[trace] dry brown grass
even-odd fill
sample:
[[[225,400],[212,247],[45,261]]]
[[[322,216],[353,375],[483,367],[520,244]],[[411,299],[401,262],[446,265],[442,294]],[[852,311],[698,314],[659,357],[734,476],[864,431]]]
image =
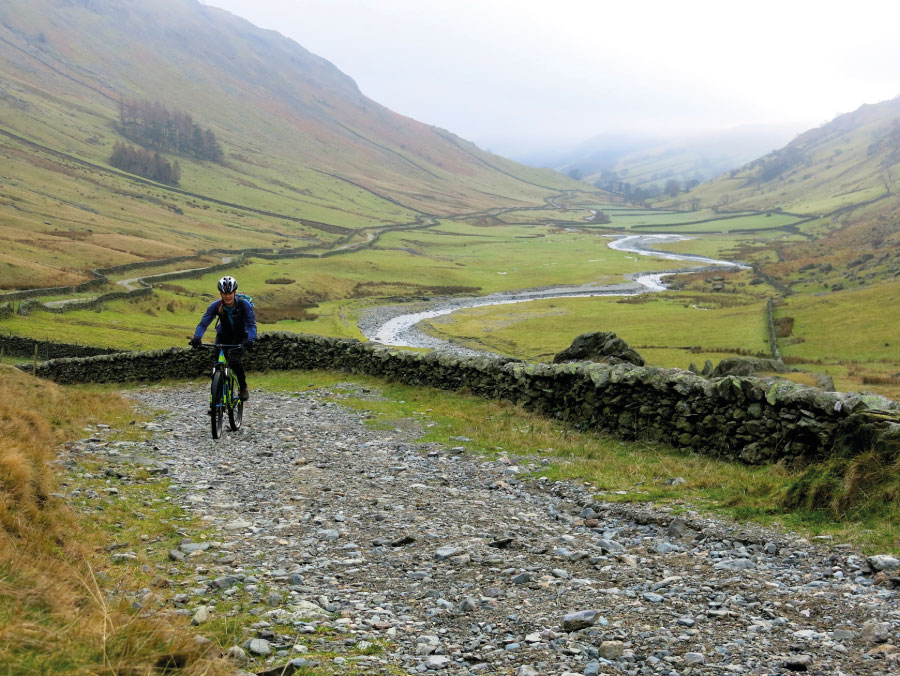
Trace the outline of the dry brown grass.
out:
[[[309,311],[312,308],[317,307],[316,303],[307,301],[302,299],[291,300],[283,301],[276,306],[259,304],[255,310],[255,316],[258,323],[263,324],[273,324],[283,320],[303,321],[316,319],[318,315]]]
[[[895,386],[900,385],[900,376],[894,375],[885,376],[883,375],[864,375],[861,382],[865,385],[890,385]]]
[[[779,317],[774,320],[776,336],[778,338],[785,338],[792,335],[794,324],[794,317]]]
[[[96,541],[80,523],[77,515],[61,500],[52,495],[57,485],[51,462],[60,443],[76,435],[85,423],[104,419],[109,422],[131,415],[131,408],[122,397],[64,388],[29,376],[11,367],[0,366],[0,385],[7,396],[0,398],[0,673],[158,674],[157,664],[171,655],[186,666],[184,674],[223,673],[191,639],[191,634],[165,620],[138,616],[130,606],[113,602],[94,574],[95,551],[102,551],[104,543]]]
[[[473,294],[480,291],[480,287],[456,285],[424,285],[401,281],[392,281],[390,282],[363,282],[357,283],[349,294],[349,298],[356,298],[379,297],[397,295],[444,295]]]

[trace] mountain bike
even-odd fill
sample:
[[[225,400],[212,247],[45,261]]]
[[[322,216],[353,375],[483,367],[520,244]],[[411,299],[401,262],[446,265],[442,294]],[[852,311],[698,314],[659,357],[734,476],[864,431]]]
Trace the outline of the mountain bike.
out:
[[[211,375],[210,405],[209,410],[212,438],[217,439],[222,435],[225,412],[227,411],[230,427],[233,432],[240,428],[242,421],[244,403],[239,397],[239,385],[237,377],[229,367],[225,354],[225,349],[242,349],[242,345],[201,343],[201,347],[218,348],[218,356]]]

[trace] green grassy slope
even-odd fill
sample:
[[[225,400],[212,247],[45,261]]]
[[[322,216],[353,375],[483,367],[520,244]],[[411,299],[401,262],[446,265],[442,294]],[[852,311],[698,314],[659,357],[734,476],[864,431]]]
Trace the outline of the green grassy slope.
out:
[[[0,288],[18,288],[34,282],[33,265],[39,265],[40,281],[49,285],[83,279],[86,268],[212,247],[329,245],[338,233],[310,221],[354,229],[389,223],[408,223],[425,213],[441,215],[481,211],[489,208],[540,204],[545,196],[577,184],[553,172],[525,167],[483,151],[450,133],[395,114],[361,94],[353,81],[329,63],[275,32],[262,30],[230,14],[189,0],[101,0],[75,3],[58,0],[10,0],[0,5],[0,216]],[[172,189],[114,171],[106,164],[118,134],[119,104],[121,100],[150,100],[188,113],[200,125],[213,131],[226,153],[222,164],[171,156],[183,169],[179,187]]]
[[[900,183],[900,98],[872,105],[865,105],[853,112],[839,116],[821,127],[807,131],[786,146],[689,192],[686,199],[695,198],[704,206],[732,209],[770,209],[779,207],[785,210],[820,215],[881,198],[895,207],[898,202],[894,194]]]
[[[765,221],[760,215],[757,226],[791,224],[795,236],[766,244],[766,252],[754,257],[748,248],[739,255],[754,261],[781,288],[796,293],[820,293],[892,282],[900,272],[900,230],[897,226],[897,211],[900,206],[900,97],[877,104],[865,105],[818,128],[807,131],[786,146],[671,200],[658,200],[654,205],[665,209],[687,204],[699,205],[698,215],[714,209],[720,215],[752,210],[765,211]]]

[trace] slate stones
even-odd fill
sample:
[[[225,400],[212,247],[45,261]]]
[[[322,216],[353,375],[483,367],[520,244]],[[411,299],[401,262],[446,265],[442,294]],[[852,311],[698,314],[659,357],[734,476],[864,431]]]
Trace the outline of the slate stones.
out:
[[[208,606],[200,606],[195,613],[192,619],[192,624],[197,625],[205,624],[210,618],[210,614]]]
[[[624,653],[624,644],[622,641],[612,640],[607,640],[600,643],[598,650],[599,656],[607,660],[615,660],[621,657]]]
[[[900,560],[890,555],[874,555],[867,558],[867,562],[873,570],[878,571],[892,572],[900,568]]]
[[[260,638],[255,638],[247,641],[243,647],[251,654],[264,657],[270,655],[272,651],[270,642]]]
[[[242,645],[228,648],[236,669],[268,676],[292,670],[356,671],[377,676],[400,673],[469,676],[488,673],[551,676],[597,674],[777,673],[797,671],[876,675],[893,673],[900,619],[895,613],[900,597],[885,569],[889,560],[862,556],[829,541],[806,540],[749,524],[737,525],[679,507],[600,502],[589,486],[526,477],[542,458],[503,456],[508,462],[446,452],[445,445],[416,442],[417,430],[430,423],[426,413],[383,430],[366,427],[367,414],[342,407],[331,398],[379,396],[351,382],[321,393],[256,393],[243,430],[209,440],[203,409],[209,392],[199,385],[130,390],[151,409],[173,411],[157,420],[147,447],[169,468],[167,496],[205,527],[205,539],[190,530],[190,519],[176,523],[185,532],[174,556],[151,574],[171,580],[133,599],[137,607],[188,617],[200,636],[208,626],[200,607],[216,618],[239,606],[250,611],[235,616]],[[131,473],[122,466],[104,476],[109,488],[122,488]],[[118,462],[119,455],[108,455],[102,430],[91,452]],[[747,396],[739,382],[728,384],[729,397]],[[696,375],[679,384],[689,395]]]
[[[584,610],[571,613],[565,615],[562,621],[562,630],[569,632],[577,631],[592,626],[602,618],[599,610]]]
[[[458,555],[462,553],[462,550],[452,546],[446,546],[442,547],[435,551],[434,555],[435,559],[439,561],[443,561],[450,558]]]
[[[234,519],[224,524],[222,527],[226,532],[236,532],[245,530],[251,527],[252,523],[243,519]]]
[[[756,563],[749,559],[728,559],[717,562],[713,567],[716,569],[732,571],[752,570],[756,568]]]
[[[870,621],[865,623],[862,627],[860,636],[863,642],[871,644],[880,643],[884,643],[891,639],[892,631],[892,626],[889,622]]]

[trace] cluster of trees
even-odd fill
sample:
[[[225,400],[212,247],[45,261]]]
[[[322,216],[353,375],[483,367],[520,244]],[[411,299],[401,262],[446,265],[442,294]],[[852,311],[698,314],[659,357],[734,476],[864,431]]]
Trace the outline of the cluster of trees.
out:
[[[758,174],[758,178],[759,182],[766,182],[779,177],[799,164],[803,159],[801,151],[795,147],[789,146],[771,153],[759,161],[761,168]]]
[[[128,139],[148,149],[164,152],[170,152],[216,162],[221,162],[225,155],[213,132],[208,128],[204,130],[194,122],[189,114],[179,110],[169,110],[158,103],[142,100],[127,102],[123,100],[120,104],[120,132]]]
[[[640,204],[663,195],[664,194],[670,197],[675,197],[682,192],[688,191],[699,185],[701,181],[695,178],[682,182],[676,179],[668,179],[663,187],[657,183],[643,184],[639,186],[635,186],[630,182],[622,180],[616,171],[606,170],[601,173],[601,178],[594,182],[594,186],[621,195],[629,202]]]
[[[116,142],[110,160],[110,164],[115,167],[131,173],[163,183],[173,185],[177,185],[181,175],[181,170],[177,160],[174,164],[163,158],[160,153],[137,147],[121,142]]]

